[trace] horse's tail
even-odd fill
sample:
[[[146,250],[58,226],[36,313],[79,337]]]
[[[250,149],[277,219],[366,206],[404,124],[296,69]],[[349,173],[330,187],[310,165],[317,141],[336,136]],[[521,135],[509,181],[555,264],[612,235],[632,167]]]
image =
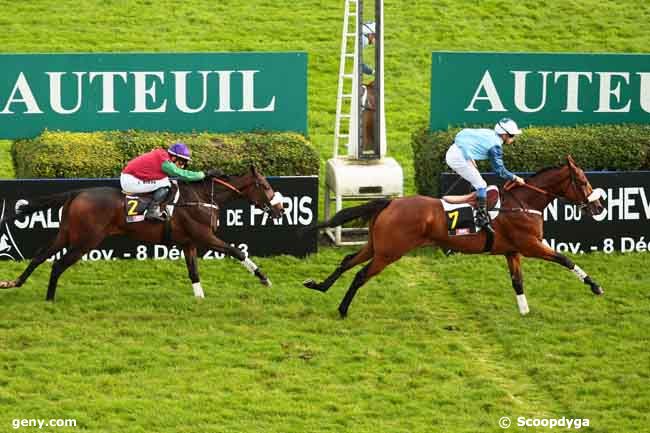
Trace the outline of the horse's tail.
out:
[[[0,224],[7,222],[10,222],[20,217],[31,214],[38,211],[61,206],[78,195],[82,190],[67,191],[69,192],[60,193],[34,198],[28,203],[23,204],[17,209],[13,208],[9,209],[0,222]]]
[[[301,230],[304,233],[309,233],[325,227],[336,227],[353,220],[361,218],[368,220],[378,214],[390,204],[392,200],[390,199],[380,198],[361,205],[344,209],[335,214],[332,218],[326,221],[306,227]]]

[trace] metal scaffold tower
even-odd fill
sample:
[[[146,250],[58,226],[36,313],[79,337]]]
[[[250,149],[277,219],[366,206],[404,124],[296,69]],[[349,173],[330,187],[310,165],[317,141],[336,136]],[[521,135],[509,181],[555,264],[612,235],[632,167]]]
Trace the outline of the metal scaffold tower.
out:
[[[387,148],[386,139],[384,97],[384,31],[383,0],[374,0],[374,22],[363,22],[363,0],[345,0],[334,136],[333,157],[327,162],[325,197],[325,218],[329,220],[333,200],[336,213],[342,209],[344,200],[364,200],[395,197],[403,195],[403,175],[401,167],[394,159],[385,156]],[[344,233],[360,230],[337,227],[333,229],[326,229],[327,235],[338,245],[360,244],[366,241],[344,240]],[[365,45],[374,45],[374,81],[366,84],[362,81],[365,73],[372,69],[364,63],[363,53]],[[339,154],[343,144],[348,148],[344,155]]]

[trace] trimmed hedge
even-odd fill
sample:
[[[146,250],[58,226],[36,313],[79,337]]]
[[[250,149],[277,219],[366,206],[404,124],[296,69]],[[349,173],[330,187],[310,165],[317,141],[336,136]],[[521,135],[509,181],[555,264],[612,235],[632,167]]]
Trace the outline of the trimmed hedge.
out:
[[[631,125],[593,125],[573,127],[528,127],[512,146],[504,146],[504,161],[507,168],[514,172],[534,172],[545,167],[558,165],[566,162],[566,156],[570,154],[581,168],[587,171],[650,170],[650,125]],[[445,153],[461,128],[452,128],[448,130],[432,132],[425,127],[414,133],[412,142],[415,168],[415,181],[419,193],[434,196],[441,193],[438,188],[440,173],[452,170],[445,163]],[[479,171],[484,172],[492,171],[488,161],[479,162]],[[477,127],[493,128],[485,125]]]
[[[12,152],[18,178],[92,178],[117,177],[126,163],[134,157],[158,147],[167,147],[175,141],[185,142],[191,148],[193,160],[189,168],[193,170],[205,170],[209,168],[217,168],[229,174],[244,173],[252,163],[263,173],[268,176],[309,175],[319,174],[319,157],[306,138],[296,133],[258,133],[224,134],[202,133],[186,134],[129,130],[82,133],[45,130],[38,138],[14,141]]]

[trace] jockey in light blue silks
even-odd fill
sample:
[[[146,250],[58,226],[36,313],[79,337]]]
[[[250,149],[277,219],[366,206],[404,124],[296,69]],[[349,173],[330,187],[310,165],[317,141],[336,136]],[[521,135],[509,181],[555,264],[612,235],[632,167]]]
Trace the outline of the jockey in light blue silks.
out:
[[[506,169],[503,162],[503,144],[513,144],[516,136],[523,132],[512,119],[504,118],[497,122],[493,130],[489,129],[463,129],[456,136],[454,142],[446,152],[446,161],[449,167],[466,180],[477,190],[478,205],[477,214],[477,225],[492,231],[487,210],[486,195],[487,184],[480,174],[474,161],[489,159],[495,173],[502,178],[514,181],[521,184],[526,183],[521,177],[517,176]]]

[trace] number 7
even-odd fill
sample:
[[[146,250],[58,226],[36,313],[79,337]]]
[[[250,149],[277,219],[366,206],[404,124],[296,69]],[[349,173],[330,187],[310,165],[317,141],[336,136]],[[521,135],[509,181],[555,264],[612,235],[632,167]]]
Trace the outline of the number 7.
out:
[[[456,226],[458,222],[459,212],[460,211],[456,210],[454,211],[449,213],[448,215],[452,220],[451,229],[455,229]]]

